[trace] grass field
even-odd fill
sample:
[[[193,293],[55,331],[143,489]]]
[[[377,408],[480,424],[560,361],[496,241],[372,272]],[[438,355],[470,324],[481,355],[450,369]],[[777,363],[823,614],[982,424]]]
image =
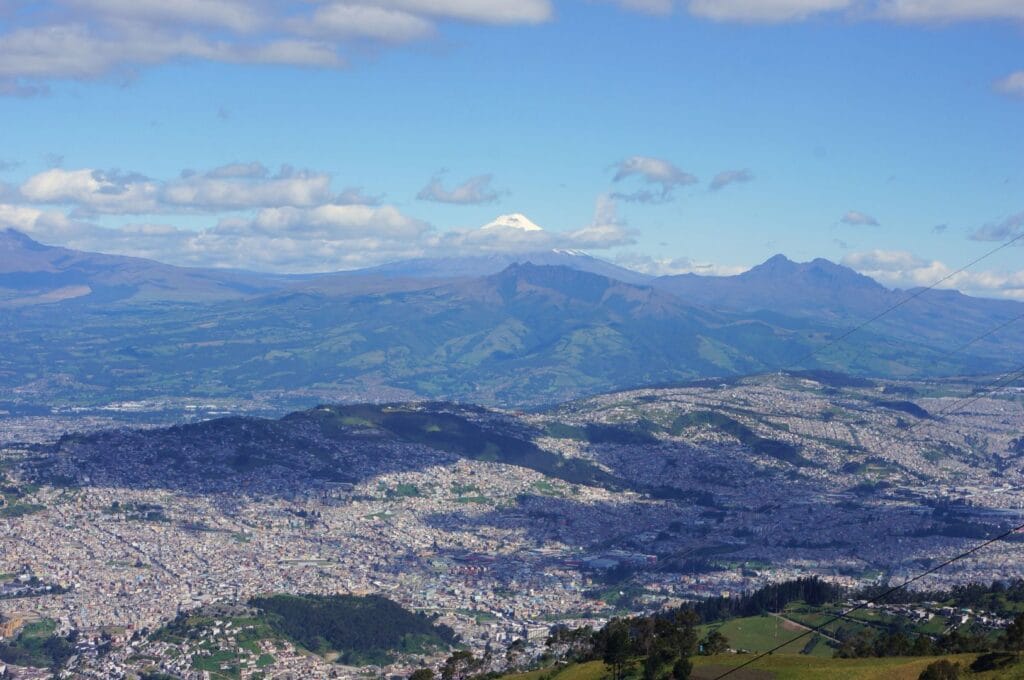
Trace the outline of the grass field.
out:
[[[774,616],[764,615],[729,620],[725,623],[699,627],[698,635],[702,637],[710,630],[715,629],[727,637],[730,647],[734,649],[758,652],[766,651],[797,637],[804,632],[803,628]],[[822,636],[815,635],[816,643],[810,647],[811,636],[806,636],[787,645],[779,651],[783,654],[799,654],[810,646],[809,655],[827,658],[833,656],[833,650]]]
[[[940,658],[956,661],[967,667],[973,662],[977,655],[972,654],[941,657],[913,658],[828,659],[804,655],[778,654],[758,660],[751,666],[728,676],[729,680],[916,680],[927,666]],[[506,677],[506,680],[605,680],[611,677],[610,670],[600,661],[568,665],[560,670],[544,669]],[[748,655],[721,655],[713,657],[694,657],[693,680],[711,680],[752,657]],[[964,673],[963,680],[1024,680],[1024,663],[1014,668],[986,673]],[[635,663],[631,673],[632,678],[640,678],[640,663]]]

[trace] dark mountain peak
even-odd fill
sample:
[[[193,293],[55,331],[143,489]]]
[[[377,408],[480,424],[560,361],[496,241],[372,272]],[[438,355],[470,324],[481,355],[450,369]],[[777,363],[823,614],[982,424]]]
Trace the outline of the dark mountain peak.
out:
[[[493,280],[502,286],[523,283],[539,288],[552,289],[573,296],[575,292],[585,288],[591,291],[597,289],[604,290],[611,286],[614,282],[606,276],[576,269],[565,265],[556,265],[536,264],[528,261],[513,263],[500,272],[485,278]]]
[[[490,288],[496,291],[506,303],[516,299],[539,296],[548,298],[552,300],[573,301],[595,304],[603,300],[609,289],[616,285],[630,286],[601,275],[580,270],[564,265],[540,265],[529,262],[517,262],[510,265],[500,272],[484,278]]]
[[[600,282],[607,286],[612,283],[612,279],[606,276],[578,269],[565,265],[537,264],[531,261],[513,262],[500,272],[488,278],[502,279],[517,278],[532,283],[543,285],[559,282]]]
[[[885,288],[869,277],[862,275],[850,268],[823,258],[817,258],[809,262],[800,263],[791,260],[782,254],[778,254],[742,274],[736,278],[748,280],[769,280],[779,283],[789,283],[793,285],[808,285],[832,288],[862,288],[883,289]]]
[[[791,269],[798,264],[788,258],[783,254],[779,253],[779,254],[774,255],[761,264],[751,269],[775,270],[786,269]]]
[[[26,234],[13,228],[0,229],[0,251],[4,251],[8,252],[18,250],[24,250],[41,251],[50,248],[34,240]]]
[[[652,277],[619,266],[577,250],[551,249],[519,253],[494,253],[483,255],[454,256],[445,258],[421,258],[390,263],[362,270],[342,273],[337,276],[342,279],[368,275],[393,277],[441,279],[472,278],[497,274],[513,263],[531,262],[537,265],[563,265],[579,270],[592,272],[629,283],[647,283]]]

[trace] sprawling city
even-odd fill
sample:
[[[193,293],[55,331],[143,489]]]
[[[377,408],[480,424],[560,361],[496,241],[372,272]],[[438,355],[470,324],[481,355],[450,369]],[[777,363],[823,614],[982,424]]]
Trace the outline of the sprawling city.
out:
[[[0,0],[0,680],[1024,680],[1024,5],[1011,0]]]

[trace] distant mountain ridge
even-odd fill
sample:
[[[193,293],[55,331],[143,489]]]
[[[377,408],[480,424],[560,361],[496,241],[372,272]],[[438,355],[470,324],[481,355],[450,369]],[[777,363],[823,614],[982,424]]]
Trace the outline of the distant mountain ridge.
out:
[[[267,396],[287,400],[290,394],[316,394],[318,399],[429,398],[506,405],[547,403],[625,387],[789,369],[822,369],[866,376],[915,377],[994,372],[1012,367],[1024,351],[1024,334],[1013,332],[1012,321],[1024,314],[1023,303],[969,297],[953,291],[925,291],[913,300],[847,268],[821,259],[800,264],[779,255],[741,275],[726,277],[680,276],[623,280],[626,270],[577,252],[419,260],[356,271],[297,278],[174,267],[142,259],[84,253],[45,246],[8,231],[0,242],[0,340],[0,402],[42,404],[189,395]],[[837,344],[832,340],[902,301],[899,307]]]
[[[460,277],[478,277],[497,273],[514,264],[530,263],[536,265],[563,266],[612,278],[628,283],[640,284],[652,281],[654,277],[619,266],[576,250],[554,249],[546,251],[538,251],[514,254],[500,253],[496,254],[443,258],[423,258],[390,263],[352,272],[348,274],[371,274],[425,278]]]
[[[813,306],[819,311],[825,306],[840,306],[851,315],[877,309],[872,306],[875,298],[892,292],[872,279],[844,266],[819,258],[807,263],[796,263],[779,254],[745,272],[732,276],[702,276],[691,274],[658,277],[652,283],[655,287],[686,299],[691,299],[707,306],[722,307],[735,311],[750,312],[768,309],[782,313],[804,312]]]
[[[8,229],[0,231],[0,306],[19,306],[85,299],[97,303],[132,301],[141,302],[163,300],[190,302],[202,301],[207,302],[244,298],[273,291],[289,282],[290,277],[237,271],[179,267],[141,258],[86,252],[40,244],[18,230]]]

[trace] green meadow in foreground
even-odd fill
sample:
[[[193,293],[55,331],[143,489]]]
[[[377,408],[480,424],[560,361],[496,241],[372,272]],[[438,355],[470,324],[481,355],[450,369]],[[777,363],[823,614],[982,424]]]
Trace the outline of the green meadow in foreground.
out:
[[[925,668],[940,658],[960,663],[966,670],[979,655],[972,654],[909,658],[905,657],[846,659],[822,658],[797,654],[778,654],[760,659],[754,664],[728,676],[729,680],[916,680]],[[543,669],[506,677],[507,680],[605,680],[611,677],[611,669],[599,660],[580,664],[571,664],[559,669]],[[692,680],[711,680],[750,659],[753,655],[724,654],[726,655],[692,657],[694,668],[691,676]],[[1003,670],[977,673],[967,671],[961,676],[966,680],[1024,680],[1024,662],[1014,666]],[[640,679],[643,664],[638,659],[631,667],[628,677]]]

